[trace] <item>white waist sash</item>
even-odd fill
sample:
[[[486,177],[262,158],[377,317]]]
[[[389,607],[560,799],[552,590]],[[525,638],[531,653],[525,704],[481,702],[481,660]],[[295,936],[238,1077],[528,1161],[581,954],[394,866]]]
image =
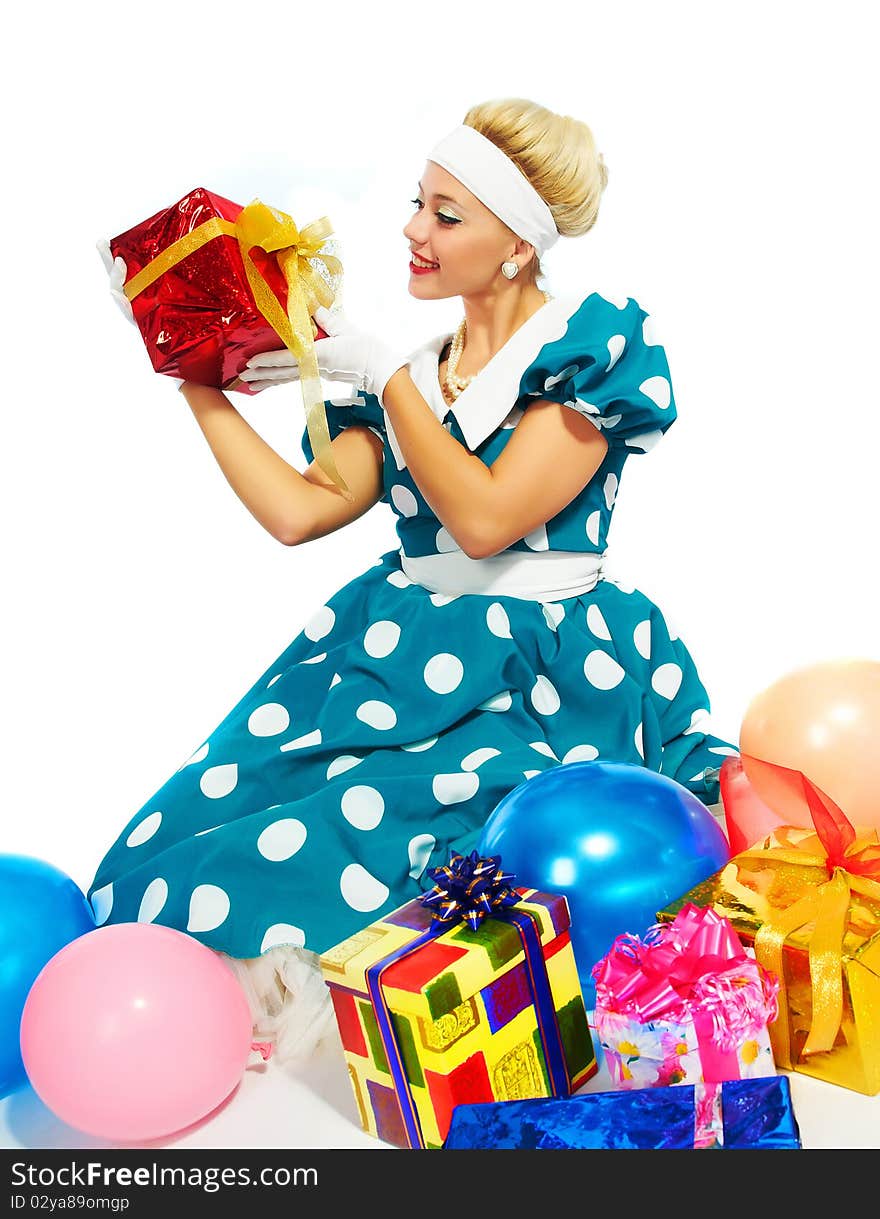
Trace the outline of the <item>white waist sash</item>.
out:
[[[408,558],[401,547],[400,554],[402,571],[412,580],[433,592],[451,595],[468,594],[509,596],[542,602],[551,602],[582,595],[592,590],[603,576],[604,555],[575,552],[549,551],[540,552],[508,551],[482,559],[472,559],[460,550]]]

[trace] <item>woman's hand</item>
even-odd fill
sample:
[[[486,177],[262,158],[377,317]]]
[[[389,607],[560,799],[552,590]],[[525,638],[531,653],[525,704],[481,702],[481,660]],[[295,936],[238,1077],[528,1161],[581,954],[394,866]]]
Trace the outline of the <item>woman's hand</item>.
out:
[[[136,325],[131,305],[123,291],[123,286],[127,277],[127,267],[124,259],[118,256],[114,259],[107,239],[100,239],[96,244],[108,274],[110,291],[114,300],[128,321]]]
[[[316,340],[314,347],[320,373],[324,378],[355,384],[362,390],[381,399],[386,385],[395,372],[407,363],[406,357],[392,349],[382,340],[357,328],[340,312],[333,313],[320,307],[314,314],[314,320],[330,337]],[[251,358],[240,375],[241,380],[248,382],[254,390],[261,390],[271,385],[300,380],[299,364],[291,352],[286,349],[259,354]]]

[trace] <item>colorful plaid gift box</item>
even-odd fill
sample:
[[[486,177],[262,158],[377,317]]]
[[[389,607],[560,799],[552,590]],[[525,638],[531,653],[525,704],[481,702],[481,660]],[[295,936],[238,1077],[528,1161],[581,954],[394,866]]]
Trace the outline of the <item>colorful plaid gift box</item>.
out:
[[[404,905],[322,955],[321,966],[331,994],[363,1128],[380,1139],[404,1147],[442,1147],[455,1105],[472,1102],[569,1095],[596,1072],[596,1062],[569,934],[569,912],[565,897],[508,887],[509,897],[470,921],[454,897],[430,908],[431,893]],[[469,858],[454,856],[447,869],[434,869],[428,875],[441,881],[432,893],[445,892],[442,876],[460,873],[501,876],[497,858],[481,861],[474,852]]]

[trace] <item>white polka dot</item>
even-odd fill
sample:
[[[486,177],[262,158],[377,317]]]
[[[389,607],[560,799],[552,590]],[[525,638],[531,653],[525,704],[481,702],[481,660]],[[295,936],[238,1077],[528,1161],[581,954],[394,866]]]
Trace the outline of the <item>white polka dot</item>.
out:
[[[167,902],[169,889],[166,881],[162,877],[152,880],[145,890],[140,904],[136,921],[140,923],[152,923],[162,910]]]
[[[335,623],[335,613],[330,607],[325,605],[311,617],[303,629],[305,635],[313,641],[317,641],[329,634]]]
[[[736,749],[728,746],[719,746],[713,747],[709,746],[707,751],[720,755],[738,757],[740,752]]]
[[[338,673],[334,673],[333,677],[328,688],[328,690],[333,688],[342,681],[341,677]]]
[[[308,733],[303,735],[279,746],[279,751],[287,751],[309,747],[315,745],[320,744],[322,740],[322,734],[320,729],[316,729]]]
[[[218,886],[203,883],[195,888],[190,899],[187,931],[193,933],[210,931],[222,924],[228,916],[230,908],[230,899],[225,890]]]
[[[543,772],[539,770],[524,770],[523,773],[525,779],[528,780]]]
[[[95,891],[91,896],[90,901],[97,926],[103,924],[109,916],[113,905],[113,885],[111,883]]]
[[[648,432],[628,437],[625,438],[625,444],[629,447],[647,453],[652,450],[663,436],[663,431],[659,429],[655,429]]]
[[[539,714],[548,715],[554,714],[559,710],[561,703],[559,695],[553,684],[545,675],[539,674],[531,691],[530,696],[532,704]]]
[[[562,764],[568,764],[574,762],[595,760],[599,755],[599,750],[594,746],[586,743],[575,746],[566,752],[562,759]]]
[[[558,760],[557,755],[549,744],[543,741],[530,742],[530,748],[538,752],[555,760]]]
[[[201,746],[181,765],[180,770],[187,766],[200,762],[206,757],[209,751],[209,742],[206,742]]]
[[[451,603],[459,598],[459,594],[451,594],[432,592],[429,597],[430,600],[435,607],[439,607]]]
[[[500,638],[512,638],[509,619],[506,610],[500,602],[492,602],[486,612],[486,620],[487,626],[491,633]]]
[[[523,539],[528,547],[532,550],[537,551],[545,551],[549,550],[549,543],[545,524],[542,524],[533,531],[527,535]]]
[[[644,760],[643,729],[643,724],[640,722],[634,734],[634,744],[641,758]]]
[[[501,424],[502,429],[507,430],[514,428],[523,416],[525,410],[515,406]]]
[[[643,658],[650,659],[651,653],[651,625],[650,620],[642,620],[634,629],[633,634],[633,638],[636,649]]]
[[[610,359],[606,368],[606,372],[611,370],[619,359],[624,350],[626,341],[624,336],[620,334],[615,334],[610,337],[606,345],[609,352]]]
[[[356,717],[362,722],[377,729],[386,730],[393,728],[397,722],[397,717],[393,708],[388,704],[379,700],[366,700],[355,710]]]
[[[354,755],[340,755],[331,762],[327,769],[326,776],[328,780],[347,771],[360,763],[363,759]]]
[[[418,512],[418,504],[415,496],[409,488],[401,484],[394,484],[389,493],[390,500],[399,513],[405,517],[415,517]]]
[[[601,523],[601,510],[597,509],[589,514],[587,518],[585,527],[588,540],[594,545],[598,545]]]
[[[305,935],[302,929],[292,924],[278,923],[269,927],[264,934],[260,948],[261,954],[279,946],[290,946],[300,948],[305,946]]]
[[[236,763],[230,763],[212,767],[205,771],[200,778],[200,788],[205,796],[211,798],[223,798],[235,789],[238,779],[238,767]]]
[[[410,839],[408,846],[408,855],[410,866],[409,875],[417,881],[423,874],[436,843],[435,837],[430,834],[419,834]]]
[[[658,345],[660,342],[656,331],[653,317],[649,315],[643,319],[642,328],[642,334],[643,340],[646,346],[651,346]]]
[[[706,733],[710,731],[710,715],[707,709],[702,708],[695,710],[692,714],[690,724],[684,731],[682,735],[685,735],[697,732]]]
[[[126,844],[129,848],[138,846],[149,840],[157,831],[162,821],[163,814],[158,811],[151,813],[135,826],[126,840]]]
[[[602,650],[596,649],[588,654],[584,663],[584,673],[589,682],[595,687],[602,690],[609,690],[615,688],[623,679],[626,674],[617,661]]]
[[[611,639],[611,634],[606,622],[599,608],[595,603],[591,603],[588,607],[586,616],[587,620],[587,625],[592,634],[598,638],[609,640]]]
[[[473,751],[464,758],[461,763],[462,770],[469,771],[477,769],[483,763],[493,757],[500,755],[500,749],[489,747],[485,747]]]
[[[567,380],[579,371],[579,365],[572,364],[564,368],[560,373],[550,376],[545,379],[544,387],[545,391],[549,390],[553,388],[562,381]]]
[[[437,532],[435,536],[435,545],[438,552],[444,553],[459,550],[460,548],[455,540],[445,527],[441,527]]]
[[[278,673],[271,678],[267,684],[267,689],[270,687],[282,677],[284,673]]]
[[[386,578],[387,582],[399,588],[404,588],[412,585],[413,581],[402,571],[392,571]]]
[[[472,771],[440,774],[434,776],[432,788],[435,799],[441,804],[448,805],[464,801],[473,797],[479,788],[480,780],[478,774]]]
[[[652,675],[651,683],[654,690],[659,694],[668,699],[674,698],[678,691],[683,677],[682,670],[678,664],[670,662],[658,667]]]
[[[671,389],[670,384],[666,377],[660,376],[653,376],[640,384],[639,390],[654,402],[661,410],[669,407],[671,400]]]
[[[373,830],[382,820],[385,809],[385,802],[380,792],[374,787],[367,785],[357,785],[347,789],[343,794],[340,805],[343,816],[354,828],[365,831]]]
[[[549,628],[556,631],[558,625],[565,616],[565,611],[564,606],[558,603],[542,603],[542,609],[545,620]]]
[[[396,648],[400,638],[401,628],[397,623],[389,620],[381,620],[372,624],[364,634],[364,649],[371,657],[382,658],[388,655]]]
[[[298,852],[306,841],[307,833],[306,826],[297,818],[282,818],[266,827],[260,834],[257,841],[257,849],[264,858],[273,862],[284,861]]]
[[[623,415],[619,414],[603,416],[599,427],[609,430],[614,429],[620,421]]]
[[[462,681],[464,674],[464,670],[461,660],[455,655],[448,653],[438,653],[431,658],[425,666],[423,675],[426,685],[432,690],[440,694],[446,694],[456,689]]]
[[[506,712],[512,705],[512,696],[510,690],[505,690],[491,697],[478,705],[478,710],[487,710],[493,712]]]
[[[604,481],[603,490],[606,506],[610,510],[614,504],[618,489],[618,477],[613,473],[609,473]]]
[[[279,703],[267,703],[255,709],[249,717],[247,726],[250,733],[258,737],[267,737],[286,731],[290,723],[290,717],[286,708]]]
[[[312,657],[306,658],[298,663],[305,664],[316,664],[321,662],[326,659],[327,655],[326,651]]]
[[[436,744],[438,738],[436,735],[419,741],[408,743],[401,746],[402,749],[412,752],[420,752],[428,749],[432,747]]]
[[[345,868],[340,877],[340,890],[343,898],[350,907],[360,912],[370,912],[376,910],[388,899],[390,890],[359,864],[353,862]]]

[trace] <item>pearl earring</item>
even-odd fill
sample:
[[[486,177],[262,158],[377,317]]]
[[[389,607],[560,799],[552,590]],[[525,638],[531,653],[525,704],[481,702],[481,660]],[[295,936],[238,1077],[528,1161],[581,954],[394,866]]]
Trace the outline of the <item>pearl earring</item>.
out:
[[[519,273],[519,267],[517,263],[511,259],[502,263],[501,268],[502,273],[508,280],[512,280]]]

